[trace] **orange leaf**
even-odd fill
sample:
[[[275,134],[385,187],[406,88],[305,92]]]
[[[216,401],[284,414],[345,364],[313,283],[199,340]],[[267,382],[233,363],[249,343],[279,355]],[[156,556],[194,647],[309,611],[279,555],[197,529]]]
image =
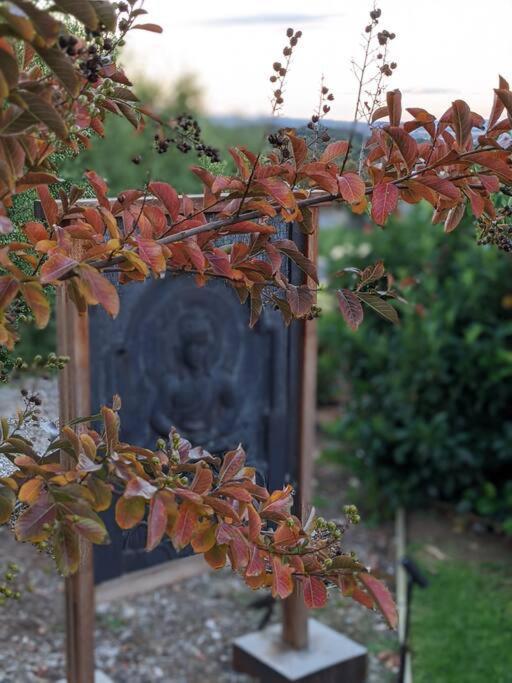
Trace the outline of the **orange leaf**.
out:
[[[310,609],[324,607],[327,601],[327,590],[323,581],[317,577],[311,576],[307,576],[302,581],[305,605]]]
[[[114,318],[118,315],[120,306],[119,296],[115,286],[92,266],[85,264],[80,264],[78,267],[80,278],[85,287],[83,293],[86,297],[87,303],[94,305],[99,304]]]
[[[195,528],[191,540],[191,545],[195,553],[206,553],[214,547],[216,543],[216,531],[217,525],[207,520]]]
[[[50,314],[50,305],[41,285],[37,282],[29,282],[21,284],[21,291],[35,318],[36,327],[39,329],[46,327]]]
[[[19,284],[16,279],[9,275],[0,276],[0,309],[5,310],[16,296],[18,292],[19,288]]]
[[[272,567],[272,595],[274,598],[278,597],[283,599],[289,596],[293,590],[293,580],[292,576],[293,572],[293,568],[289,565],[285,565],[278,556],[273,556],[271,561]]]
[[[166,261],[163,252],[162,246],[153,240],[137,236],[135,240],[138,246],[139,254],[143,261],[148,264],[155,273],[160,273],[166,271]]]
[[[363,200],[365,196],[365,184],[361,177],[357,174],[349,172],[337,177],[339,192],[342,198],[350,204],[355,204]]]
[[[213,569],[217,570],[222,568],[225,566],[227,557],[227,550],[225,545],[215,545],[205,553],[204,557],[206,561]]]
[[[115,511],[115,517],[117,525],[122,529],[131,529],[143,520],[145,512],[145,503],[143,497],[135,497],[127,498],[123,496],[117,500]]]
[[[259,541],[262,525],[262,521],[260,516],[252,504],[247,506],[248,518],[248,536],[249,540],[255,543]]]
[[[343,140],[339,140],[331,143],[326,147],[321,156],[319,160],[321,162],[326,163],[330,162],[339,157],[346,154],[348,149],[349,145],[348,141]]]
[[[49,236],[47,230],[40,222],[31,221],[26,223],[23,227],[23,231],[27,237],[30,242],[34,245],[38,242],[42,240],[47,240]]]
[[[66,255],[59,252],[53,252],[41,268],[41,273],[40,282],[43,284],[48,284],[56,281],[60,278],[73,270],[78,264],[78,262]]]
[[[186,501],[181,504],[172,534],[172,540],[174,545],[177,550],[180,550],[190,543],[198,520],[197,510],[194,504]]]

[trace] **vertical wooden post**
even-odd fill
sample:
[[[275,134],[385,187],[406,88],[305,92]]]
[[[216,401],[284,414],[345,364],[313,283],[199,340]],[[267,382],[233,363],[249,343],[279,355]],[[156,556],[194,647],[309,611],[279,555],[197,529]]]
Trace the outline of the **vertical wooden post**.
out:
[[[94,683],[94,588],[92,548],[90,542],[80,538],[80,566],[78,572],[65,580],[66,640],[67,683]],[[80,317],[67,292],[67,285],[62,285],[57,288],[57,310],[58,354],[70,356],[70,361],[59,376],[59,401],[60,423],[63,424],[76,417],[90,415],[89,376],[89,339],[87,314]],[[60,457],[64,463],[68,456],[63,452]]]
[[[311,498],[311,490],[313,457],[315,437],[316,393],[317,352],[317,339],[316,320],[303,322],[302,329],[303,338],[301,364],[302,368],[302,377],[300,389],[299,440],[299,459],[297,489],[295,502],[297,513],[304,520],[308,517]],[[302,594],[302,587],[296,583],[293,594],[283,602],[282,629],[282,639],[288,645],[296,649],[305,649],[308,645],[308,615]],[[318,219],[319,211],[316,207],[312,212],[313,231],[306,241],[306,256],[315,263],[317,262],[318,243]],[[312,288],[317,286],[309,277],[307,281]]]

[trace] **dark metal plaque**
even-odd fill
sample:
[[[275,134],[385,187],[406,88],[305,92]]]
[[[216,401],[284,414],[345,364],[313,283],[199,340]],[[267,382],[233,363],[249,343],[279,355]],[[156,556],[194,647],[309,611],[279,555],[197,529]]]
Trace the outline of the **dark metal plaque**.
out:
[[[94,413],[102,404],[109,404],[116,393],[122,397],[122,440],[153,448],[157,439],[167,436],[172,425],[194,445],[200,445],[213,453],[222,453],[242,443],[247,452],[249,463],[256,467],[261,481],[272,488],[296,480],[300,367],[301,323],[295,323],[286,329],[279,312],[267,308],[253,330],[248,327],[248,305],[241,305],[234,290],[220,280],[209,282],[206,287],[198,288],[191,276],[169,277],[120,287],[121,311],[116,320],[111,320],[99,306],[90,310],[91,404]],[[95,546],[95,575],[97,583],[179,557],[168,540],[150,553],[145,552],[146,530],[144,523],[132,531],[124,532],[115,525],[113,508],[104,515],[112,542],[109,546]],[[282,227],[283,236],[299,241],[303,238],[291,228]],[[300,282],[300,274],[293,269],[287,274],[292,282]]]

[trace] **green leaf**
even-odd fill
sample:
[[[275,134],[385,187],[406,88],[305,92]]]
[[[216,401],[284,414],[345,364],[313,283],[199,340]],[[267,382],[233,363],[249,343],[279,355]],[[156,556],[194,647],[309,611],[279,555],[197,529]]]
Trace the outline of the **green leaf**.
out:
[[[13,491],[7,486],[0,483],[0,524],[6,523],[10,518],[16,501],[16,497]]]

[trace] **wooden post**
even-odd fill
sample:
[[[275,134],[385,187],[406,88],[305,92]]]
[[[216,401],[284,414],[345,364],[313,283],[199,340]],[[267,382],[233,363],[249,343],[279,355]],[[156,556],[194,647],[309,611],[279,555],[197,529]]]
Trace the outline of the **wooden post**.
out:
[[[95,662],[94,657],[94,588],[92,548],[90,542],[80,538],[80,566],[78,572],[65,580],[66,626],[66,658],[68,683],[94,683]],[[67,293],[67,285],[62,285],[57,288],[57,310],[58,354],[70,356],[70,361],[60,374],[59,381],[59,401],[60,423],[63,424],[76,417],[90,415],[89,378],[89,342],[87,314],[79,316],[76,308]],[[63,452],[60,457],[64,463],[69,456]]]
[[[303,370],[300,391],[300,404],[299,425],[300,423],[298,478],[295,506],[303,521],[308,517],[311,498],[311,491],[313,455],[315,439],[317,346],[316,320],[306,320],[302,326],[303,338],[301,364]],[[295,649],[305,649],[308,645],[308,615],[302,594],[302,587],[296,583],[294,593],[283,602],[282,627],[282,638],[285,643]],[[318,243],[318,221],[319,211],[316,207],[312,212],[313,232],[306,239],[306,255],[313,263],[317,263]],[[312,287],[316,287],[316,283],[308,277],[307,283]]]

